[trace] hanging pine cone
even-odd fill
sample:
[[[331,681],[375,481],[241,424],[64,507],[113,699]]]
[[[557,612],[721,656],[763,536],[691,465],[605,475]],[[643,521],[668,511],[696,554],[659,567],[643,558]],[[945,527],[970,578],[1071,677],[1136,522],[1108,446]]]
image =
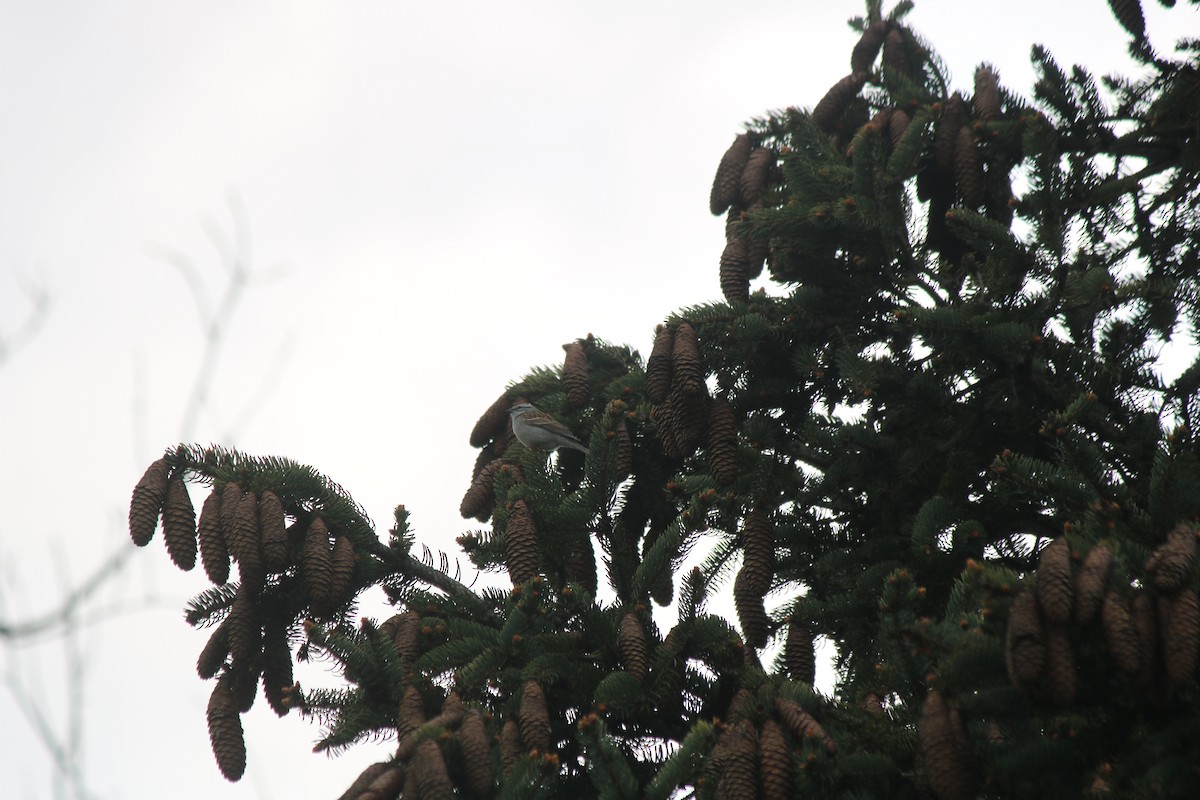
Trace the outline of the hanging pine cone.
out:
[[[423,699],[418,689],[410,684],[402,694],[397,708],[396,725],[398,739],[402,742],[409,736],[425,724],[426,719]]]
[[[769,591],[774,574],[775,555],[774,550],[774,534],[769,517],[761,510],[755,509],[746,515],[741,536],[744,554],[742,567],[735,580],[734,587],[735,605],[746,642],[753,647],[760,648],[765,645],[769,634],[769,621],[763,602],[764,595]]]
[[[242,727],[236,704],[228,682],[223,678],[217,682],[210,697],[207,708],[208,731],[213,752],[219,768],[224,777],[231,782],[236,782],[243,776],[246,764],[246,751]]]
[[[1049,623],[1063,625],[1070,619],[1073,600],[1073,580],[1070,558],[1070,546],[1065,537],[1059,537],[1041,551],[1037,573],[1037,595],[1043,618]]]
[[[586,406],[591,396],[588,361],[584,346],[581,341],[576,341],[563,346],[566,353],[562,375],[562,380],[569,408],[578,409]]]
[[[133,490],[128,515],[130,535],[134,543],[140,547],[146,546],[152,538],[157,526],[159,516],[167,499],[169,467],[165,459],[158,459],[149,466]]]
[[[224,664],[230,648],[229,639],[229,623],[227,617],[213,632],[198,657],[196,667],[199,677],[206,680],[215,676]]]
[[[793,615],[789,620],[784,650],[784,663],[789,677],[793,680],[812,685],[815,681],[815,650],[814,641],[809,624]]]
[[[765,609],[762,593],[753,588],[753,578],[748,576],[744,566],[735,579],[733,590],[736,612],[743,635],[747,644],[755,648],[764,647],[768,639],[770,621]]]
[[[975,71],[973,104],[976,116],[981,120],[988,122],[998,119],[1001,113],[1001,104],[998,80],[998,75],[991,66],[984,64]]]
[[[1112,549],[1106,543],[1098,543],[1089,552],[1075,578],[1074,596],[1075,602],[1075,621],[1080,624],[1086,624],[1092,620],[1105,598],[1108,576],[1113,558]]]
[[[1168,684],[1172,688],[1177,688],[1192,680],[1195,675],[1198,652],[1200,648],[1200,603],[1194,590],[1187,586],[1173,597],[1159,599],[1168,606],[1167,623],[1162,626],[1164,661]]]
[[[721,159],[710,191],[710,212],[716,216],[723,213],[732,205],[740,205],[741,178],[753,147],[753,140],[748,132],[737,136],[732,144]]]
[[[328,529],[321,516],[315,516],[310,523],[303,542],[301,570],[304,583],[310,597],[310,605],[319,616],[329,611],[333,598],[333,571]]]
[[[261,586],[261,579],[255,580],[260,575],[265,576],[260,546],[258,522],[258,504],[254,493],[242,493],[234,483],[226,486],[222,499],[222,515],[225,540],[232,556],[238,562],[239,572],[243,585]],[[226,507],[232,505],[230,524],[227,528],[224,524]],[[236,491],[230,491],[231,485]]]
[[[291,706],[285,699],[285,689],[294,686],[293,665],[286,627],[269,626],[265,632],[263,640],[263,672],[262,681],[264,694],[270,707],[280,718],[291,712]]]
[[[646,634],[636,615],[632,613],[626,613],[622,619],[619,629],[619,651],[623,667],[634,679],[640,682],[646,678],[648,660]]]
[[[747,303],[749,296],[749,269],[746,243],[736,236],[728,239],[720,258],[719,277],[722,294],[729,303]]]
[[[491,515],[495,501],[494,490],[494,483],[497,472],[505,462],[503,458],[495,458],[484,467],[471,483],[460,504],[460,515],[464,518],[475,518],[482,522],[487,520]]]
[[[465,713],[457,733],[461,757],[461,769],[466,789],[471,796],[483,798],[492,794],[494,780],[489,739],[483,717],[478,709],[470,708]]]
[[[615,476],[619,483],[632,473],[633,465],[633,444],[624,415],[623,415],[618,421],[615,428],[616,449],[615,470]]]
[[[958,131],[954,155],[954,171],[957,188],[964,204],[970,207],[977,207],[982,201],[984,178],[982,163],[971,128],[963,124]]]
[[[1141,659],[1139,635],[1127,605],[1127,601],[1114,591],[1108,590],[1104,596],[1101,612],[1101,619],[1107,646],[1119,670],[1127,674],[1135,674],[1139,671]]]
[[[269,490],[265,490],[260,495],[258,513],[261,536],[261,547],[265,569],[270,573],[283,572],[289,565],[285,514],[281,502],[276,494]]]
[[[669,393],[672,381],[673,330],[666,326],[660,326],[657,330],[651,353],[647,361],[646,372],[646,387],[647,395],[652,403],[659,404],[666,400]]]
[[[885,20],[877,20],[866,27],[852,51],[851,58],[851,73],[869,72],[891,27],[891,23]]]
[[[520,585],[538,575],[539,558],[536,526],[527,505],[524,500],[517,500],[514,504],[505,526],[504,535],[506,565],[513,585]]]
[[[889,118],[888,129],[888,138],[893,150],[907,131],[911,123],[911,118],[909,114],[902,109],[896,108]]]
[[[770,148],[756,148],[751,151],[740,179],[741,183],[741,203],[747,207],[757,204],[761,201],[770,182],[772,172],[775,166],[775,154]]]
[[[1136,39],[1140,41],[1145,38],[1145,21],[1140,0],[1108,0],[1112,12],[1121,26]]]
[[[1169,533],[1166,541],[1154,550],[1146,562],[1145,569],[1149,574],[1153,585],[1160,592],[1171,593],[1181,588],[1190,576],[1196,548],[1195,528],[1186,523],[1181,523]]]
[[[598,579],[595,555],[590,536],[582,534],[573,536],[566,543],[568,548],[566,562],[567,571],[569,580],[585,588],[590,595],[595,596],[598,588]]]
[[[386,797],[394,798],[399,794],[403,780],[403,770],[399,765],[392,762],[379,762],[370,765],[363,770],[347,790],[340,796],[338,800],[381,800]]]
[[[814,108],[811,114],[811,118],[814,124],[825,133],[833,133],[837,128],[840,121],[851,101],[861,90],[868,76],[866,72],[856,72],[841,79],[830,88]]]
[[[682,460],[688,454],[677,440],[675,433],[677,424],[669,395],[665,401],[652,407],[651,417],[657,428],[658,438],[664,452],[669,458]]]
[[[1078,687],[1078,669],[1068,631],[1065,627],[1055,625],[1046,627],[1045,633],[1046,649],[1046,665],[1043,688],[1048,698],[1053,702],[1063,706],[1072,704],[1076,698]]]
[[[500,753],[501,773],[503,777],[507,777],[518,759],[528,751],[521,737],[519,726],[515,720],[507,719],[502,727],[500,742]]]
[[[719,486],[729,486],[736,480],[738,473],[737,425],[732,407],[725,398],[713,398],[710,402],[706,447],[710,469]]]
[[[551,733],[549,716],[544,692],[538,681],[530,680],[524,684],[520,701],[518,717],[521,738],[526,747],[537,750],[544,754],[551,751]]]
[[[430,800],[452,800],[455,796],[454,788],[449,776],[441,750],[435,741],[426,739],[418,747],[410,765],[410,770],[415,780],[417,788],[417,797]]]
[[[763,800],[787,800],[793,797],[793,770],[792,759],[784,733],[774,720],[768,719],[763,723],[759,736],[759,772],[761,780]]]
[[[674,387],[664,407],[670,411],[664,416],[671,436],[681,456],[685,457],[692,454],[703,441],[707,431],[707,416],[709,408],[709,399],[706,386],[702,383],[696,388]]]
[[[937,168],[944,175],[955,175],[955,155],[960,130],[966,122],[966,105],[960,93],[956,92],[944,102],[935,133],[933,149]]]
[[[757,800],[757,751],[754,727],[750,721],[743,719],[735,725],[726,728],[718,741],[719,748],[714,748],[713,765],[718,771],[717,796],[723,800]]]
[[[507,392],[500,395],[488,408],[477,421],[470,434],[469,442],[472,447],[480,448],[485,446],[488,442],[502,437],[509,422],[508,410],[512,404]]]
[[[966,729],[958,715],[938,690],[930,690],[923,705],[918,730],[918,742],[921,760],[931,785],[940,800],[968,800],[974,796],[978,782],[974,758],[969,746]]]
[[[815,718],[797,704],[784,698],[776,697],[775,702],[775,710],[778,717],[795,738],[802,740],[809,736],[820,741],[828,754],[833,755],[837,752],[836,743],[828,736],[823,728]]]
[[[166,500],[162,515],[165,541],[170,558],[182,571],[189,571],[195,566],[197,549],[196,515],[188,492],[183,479],[177,476],[169,481]]]
[[[198,541],[201,560],[206,574],[213,583],[219,585],[228,581],[230,565],[228,549],[222,532],[221,521],[221,493],[214,487],[202,505],[198,526]]]
[[[344,597],[350,584],[358,557],[348,536],[339,535],[335,537],[331,558],[332,579],[331,586],[331,595],[335,602]]]
[[[884,38],[882,63],[885,69],[898,75],[908,76],[910,69],[908,50],[908,46],[904,36],[898,27],[893,27]]]
[[[672,367],[671,388],[690,394],[704,391],[704,370],[695,329],[685,320],[677,326],[674,335],[672,351]]]
[[[254,603],[250,592],[243,587],[237,594],[226,619],[229,629],[229,648],[234,667],[256,663],[261,652],[261,628]]]
[[[391,640],[402,665],[407,669],[420,654],[419,638],[421,625],[419,614],[413,611],[407,611],[393,616],[380,626],[380,633]]]
[[[1018,688],[1028,692],[1045,671],[1047,656],[1045,633],[1040,616],[1036,597],[1032,592],[1024,591],[1015,597],[1010,607],[1006,638],[1006,665],[1011,682]]]

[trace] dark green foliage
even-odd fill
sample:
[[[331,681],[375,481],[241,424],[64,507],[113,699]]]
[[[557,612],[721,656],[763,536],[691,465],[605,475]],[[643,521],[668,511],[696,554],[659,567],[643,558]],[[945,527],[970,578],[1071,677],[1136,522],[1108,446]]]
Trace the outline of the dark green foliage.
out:
[[[854,77],[840,81],[813,114],[793,107],[752,122],[747,138],[779,163],[768,179],[751,175],[762,202],[739,216],[736,236],[765,247],[774,292],[683,309],[666,320],[649,381],[640,353],[590,337],[581,341],[570,403],[560,369],[538,368],[505,390],[553,415],[589,444],[589,452],[531,453],[494,425],[472,442],[500,461],[484,513],[495,527],[459,537],[473,565],[500,578],[511,573],[504,537],[516,508],[536,529],[537,553],[511,589],[473,589],[447,574],[449,563],[414,557],[403,506],[386,543],[343,489],[305,466],[210,448],[174,447],[163,461],[171,474],[250,492],[275,492],[289,520],[289,565],[254,586],[218,585],[191,601],[188,622],[212,626],[252,603],[267,652],[267,687],[280,683],[292,645],[337,664],[348,686],[333,690],[270,689],[275,710],[297,707],[324,725],[318,749],[340,750],[366,738],[395,735],[400,698],[420,696],[426,722],[398,742],[396,761],[415,770],[440,751],[452,780],[466,774],[457,740],[463,704],[487,712],[498,797],[672,797],[680,788],[704,797],[736,794],[750,785],[761,730],[785,736],[792,769],[772,767],[772,785],[789,780],[796,796],[915,798],[980,790],[986,797],[1191,796],[1200,749],[1195,676],[1165,676],[1160,656],[1200,637],[1163,609],[1188,608],[1198,579],[1191,558],[1175,557],[1169,582],[1146,566],[1200,516],[1200,360],[1163,370],[1158,358],[1167,341],[1200,328],[1200,48],[1191,42],[1177,61],[1154,56],[1139,35],[1132,51],[1147,68],[1141,78],[1097,80],[1081,66],[1065,71],[1039,46],[1032,53],[1038,77],[1029,102],[987,79],[981,104],[951,85],[931,49],[903,23],[911,4],[867,3]],[[1097,586],[1129,606],[1143,654],[1136,676],[1117,670],[1100,617],[1041,607],[1071,591],[1067,574],[1102,539],[1113,555]],[[352,543],[357,560],[344,593],[314,605],[294,562],[314,516]],[[770,518],[774,549],[753,553],[753,631],[738,631],[718,603],[744,564],[743,521],[753,509]],[[351,622],[357,594],[379,584],[404,620]],[[201,671],[242,687],[265,667],[245,654],[222,666],[217,645]],[[646,635],[632,673],[622,659],[621,625],[632,614]],[[1036,592],[1040,553],[1056,536],[1055,591]],[[1012,665],[1010,615],[1037,656]],[[716,475],[705,427],[714,418],[723,426]],[[836,670],[832,687],[812,661],[814,640]],[[740,159],[726,159],[718,184],[733,188]],[[694,547],[705,554],[698,568],[679,572]],[[528,694],[545,695],[546,729]],[[542,743],[516,741],[512,720]]]

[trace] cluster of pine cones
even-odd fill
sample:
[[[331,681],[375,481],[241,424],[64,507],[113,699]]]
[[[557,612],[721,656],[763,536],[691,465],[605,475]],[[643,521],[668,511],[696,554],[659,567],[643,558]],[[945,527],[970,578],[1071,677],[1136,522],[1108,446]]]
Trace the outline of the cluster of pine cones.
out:
[[[1159,699],[1194,677],[1200,652],[1200,601],[1190,584],[1196,549],[1197,528],[1186,522],[1175,527],[1144,563],[1144,587],[1132,589],[1110,582],[1115,553],[1104,541],[1092,546],[1076,572],[1072,567],[1073,556],[1067,537],[1059,537],[1042,551],[1036,573],[1036,590],[1020,593],[1011,605],[1006,642],[1008,673],[1014,685],[1034,697],[1065,705],[1073,703],[1077,694],[1077,673],[1070,628],[1088,626],[1099,616],[1105,644],[1116,668],[1150,696]]]
[[[207,714],[211,742],[221,771],[229,780],[238,780],[245,770],[246,754],[239,715],[252,707],[260,677],[269,706],[280,716],[287,714],[298,689],[293,680],[293,665],[286,630],[265,624],[258,616],[255,603],[269,576],[296,570],[306,591],[311,616],[328,616],[347,599],[358,558],[348,536],[333,535],[320,515],[301,513],[290,527],[281,499],[273,491],[246,492],[234,481],[212,489],[197,519],[182,473],[173,474],[165,458],[152,463],[133,490],[129,512],[130,535],[136,545],[145,547],[151,540],[161,518],[167,550],[173,562],[185,572],[195,567],[197,551],[208,578],[221,587],[230,581],[231,560],[237,564],[239,580],[228,613],[211,634],[197,661],[197,673],[206,680],[220,675],[210,697]]]
[[[718,724],[718,736],[704,771],[703,781],[716,781],[716,797],[774,800],[785,800],[794,796],[795,787],[793,750],[798,751],[807,762],[818,758],[818,751],[832,756],[837,750],[836,744],[814,717],[792,700],[777,696],[761,708],[750,690],[742,689],[735,696],[730,706],[729,722]],[[812,742],[806,754],[805,742]]]

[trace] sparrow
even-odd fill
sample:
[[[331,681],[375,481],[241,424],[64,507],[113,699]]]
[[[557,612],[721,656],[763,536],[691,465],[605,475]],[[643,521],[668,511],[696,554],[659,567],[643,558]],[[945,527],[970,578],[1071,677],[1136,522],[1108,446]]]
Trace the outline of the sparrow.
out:
[[[509,410],[514,435],[526,447],[533,450],[554,450],[562,447],[566,447],[578,450],[586,454],[588,450],[571,432],[567,427],[544,412],[537,409],[529,403],[519,403]]]

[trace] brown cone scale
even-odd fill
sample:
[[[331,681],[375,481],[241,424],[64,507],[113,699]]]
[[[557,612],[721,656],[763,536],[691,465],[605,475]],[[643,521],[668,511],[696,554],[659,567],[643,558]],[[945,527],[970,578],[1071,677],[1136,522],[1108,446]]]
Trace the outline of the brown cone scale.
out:
[[[664,402],[670,391],[672,375],[673,332],[669,327],[663,326],[657,331],[646,368],[646,387],[647,395],[651,402],[657,404]]]
[[[966,731],[960,719],[941,693],[937,689],[930,691],[923,705],[918,730],[918,743],[921,762],[939,800],[967,800],[974,797],[978,781],[974,761],[967,742]]]
[[[504,536],[506,563],[511,582],[515,585],[523,584],[537,575],[540,560],[538,550],[537,532],[533,518],[524,500],[519,500],[514,503],[505,527]]]
[[[206,713],[210,740],[213,752],[222,775],[229,781],[236,782],[243,776],[246,764],[246,749],[240,717],[233,694],[225,680],[219,680],[215,686],[209,700]]]
[[[189,571],[195,566],[197,551],[196,515],[184,481],[178,476],[169,481],[167,496],[162,516],[163,520],[164,538],[170,558],[182,571]]]
[[[146,546],[152,538],[157,526],[159,516],[167,499],[169,467],[165,459],[158,459],[149,466],[134,488],[131,499],[128,518],[131,538],[138,547]]]
[[[741,177],[753,147],[753,141],[749,133],[744,133],[737,136],[732,144],[721,158],[715,175],[710,193],[710,212],[715,215],[722,214],[732,205],[740,204]]]
[[[586,406],[591,396],[588,362],[583,342],[577,341],[564,346],[565,355],[562,380],[569,407],[576,409]]]
[[[549,752],[551,745],[550,732],[550,723],[545,694],[538,681],[530,680],[525,683],[520,700],[518,718],[521,738],[527,748],[540,750],[543,754]]]
[[[228,581],[230,568],[229,553],[222,531],[221,518],[221,492],[214,487],[202,505],[198,525],[198,542],[201,561],[206,574],[214,584],[221,585]]]

